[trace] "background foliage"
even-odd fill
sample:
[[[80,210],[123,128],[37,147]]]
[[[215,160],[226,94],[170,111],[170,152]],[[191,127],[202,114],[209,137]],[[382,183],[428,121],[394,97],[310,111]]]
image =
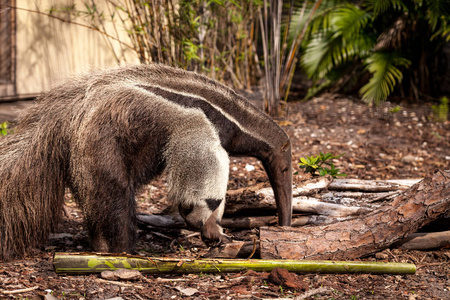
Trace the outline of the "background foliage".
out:
[[[273,115],[278,115],[281,98],[287,99],[295,70],[306,73],[313,82],[307,97],[326,89],[335,92],[359,93],[366,102],[378,104],[394,92],[404,98],[441,97],[440,79],[446,76],[446,63],[441,52],[450,40],[450,0],[367,0],[353,1],[331,0],[293,0],[289,1],[263,0],[107,0],[100,10],[97,0],[85,1],[85,7],[71,7],[73,14],[88,21],[91,27],[104,33],[107,40],[120,39],[119,30],[126,30],[132,45],[121,44],[120,50],[110,47],[118,61],[123,60],[125,51],[132,49],[143,63],[158,62],[203,73],[212,78],[231,83],[236,89],[249,89],[258,85],[261,78],[265,91],[265,109]],[[50,13],[56,13],[59,9],[52,9]]]
[[[323,2],[308,29],[304,52],[301,63],[307,73],[315,82],[312,93],[325,87],[331,88],[335,91],[349,91],[359,88],[359,94],[368,102],[378,103],[385,100],[395,90],[403,97],[421,98],[425,95],[440,96],[439,77],[444,76],[448,66],[441,60],[443,47],[449,42],[450,0],[385,0],[339,1],[328,0]]]
[[[279,100],[284,95],[286,99],[297,60],[296,56],[311,15],[316,11],[322,1],[304,1],[301,12],[297,17],[301,19],[306,16],[305,11],[310,2],[312,6],[308,11],[309,15],[305,22],[291,30],[290,21],[300,6],[293,0],[288,3],[275,0],[234,0],[230,1],[218,0],[108,0],[99,5],[99,0],[84,1],[84,7],[51,7],[51,16],[56,17],[58,13],[71,11],[73,16],[86,20],[91,28],[104,34],[118,62],[125,61],[124,53],[131,49],[142,63],[158,62],[203,73],[213,78],[230,83],[237,89],[249,89],[259,85],[259,81],[264,78],[265,109],[272,115],[278,115]],[[120,33],[124,29],[127,33],[131,44],[122,41]],[[113,47],[112,40],[120,40],[120,48]]]
[[[125,59],[124,52],[131,48],[142,63],[157,62],[203,73],[215,79],[231,82],[235,88],[244,89],[256,84],[257,78],[261,76],[261,67],[258,60],[256,35],[258,30],[257,14],[262,2],[258,0],[227,1],[221,0],[108,0],[99,5],[99,1],[91,0],[84,3],[85,7],[72,7],[73,14],[90,22],[91,26],[97,28],[120,40],[120,30],[126,30],[132,44],[128,47],[123,46],[119,49],[110,46],[118,62]]]

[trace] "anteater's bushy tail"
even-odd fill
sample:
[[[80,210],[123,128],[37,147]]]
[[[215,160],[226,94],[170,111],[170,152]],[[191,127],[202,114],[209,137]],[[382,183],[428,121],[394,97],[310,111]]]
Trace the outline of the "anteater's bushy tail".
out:
[[[16,133],[0,138],[0,260],[7,260],[23,255],[46,240],[49,233],[57,223],[62,207],[64,198],[65,164],[63,147],[65,143],[59,132],[58,124],[47,123],[46,128],[42,128],[42,119],[34,119],[37,115],[30,115],[23,119],[16,129]]]

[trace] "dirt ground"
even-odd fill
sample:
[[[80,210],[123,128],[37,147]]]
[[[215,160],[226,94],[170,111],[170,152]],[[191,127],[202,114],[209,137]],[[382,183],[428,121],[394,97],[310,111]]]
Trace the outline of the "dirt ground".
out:
[[[265,299],[294,298],[319,288],[324,291],[305,299],[450,299],[450,249],[437,249],[433,251],[405,251],[397,249],[389,249],[361,260],[416,263],[417,267],[416,275],[368,275],[288,274],[294,283],[284,284],[276,281],[269,274],[250,271],[233,274],[200,274],[156,276],[147,275],[136,281],[116,281],[101,279],[99,275],[73,276],[57,274],[53,271],[52,260],[53,254],[58,251],[73,252],[90,251],[86,233],[83,229],[81,214],[72,200],[71,195],[67,194],[66,208],[62,223],[43,249],[37,249],[26,259],[0,263],[0,298],[39,299]],[[381,179],[421,178],[435,169],[450,169],[450,122],[438,123],[433,120],[430,105],[425,104],[409,105],[401,103],[387,103],[376,109],[356,100],[334,95],[324,95],[307,102],[290,103],[286,120],[280,123],[291,137],[293,146],[294,168],[299,171],[297,163],[302,156],[317,155],[320,151],[346,155],[334,162],[349,178]],[[158,229],[150,230],[140,229],[137,250],[139,255],[187,258],[195,258],[206,249],[198,236],[187,230]],[[257,160],[249,158],[231,158],[229,190],[268,181],[261,165]],[[164,176],[141,191],[138,198],[139,210],[145,213],[158,213],[168,207],[165,199],[166,182]],[[253,229],[245,233],[226,231],[233,236],[245,234],[257,235],[258,229]],[[440,222],[440,227],[433,230],[450,230],[450,222]],[[34,290],[26,292],[19,291],[27,288]]]

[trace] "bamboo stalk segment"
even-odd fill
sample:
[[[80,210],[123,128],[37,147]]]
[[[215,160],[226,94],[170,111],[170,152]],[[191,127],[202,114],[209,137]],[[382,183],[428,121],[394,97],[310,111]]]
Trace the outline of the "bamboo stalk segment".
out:
[[[86,253],[55,253],[53,262],[56,273],[75,274],[84,274],[99,273],[106,270],[114,270],[123,268],[128,269],[134,269],[146,274],[161,274],[166,273],[175,274],[198,273],[219,273],[238,272],[247,270],[262,271],[269,272],[275,268],[284,268],[291,272],[306,273],[359,273],[382,274],[414,274],[416,270],[415,264],[399,263],[369,262],[355,261],[317,261],[295,260],[261,260],[253,259],[249,260],[231,259],[183,259],[151,258],[121,255],[102,255]]]

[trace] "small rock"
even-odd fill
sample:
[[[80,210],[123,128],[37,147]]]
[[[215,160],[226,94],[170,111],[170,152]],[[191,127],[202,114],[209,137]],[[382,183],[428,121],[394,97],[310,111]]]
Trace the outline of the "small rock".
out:
[[[135,270],[125,269],[118,269],[114,271],[114,272],[117,277],[122,280],[128,280],[132,281],[133,280],[137,280],[141,278],[142,276],[142,275],[139,271]]]
[[[187,296],[190,296],[195,295],[193,294],[200,292],[197,289],[193,288],[182,288],[178,286],[178,287],[175,288],[183,294]]]
[[[277,285],[281,285],[292,288],[297,289],[304,290],[308,290],[308,284],[306,283],[296,276],[296,274],[292,273],[285,269],[279,268],[274,268],[269,275],[268,280],[273,283]]]
[[[107,271],[101,271],[101,277],[106,280],[118,280],[118,279],[131,281],[141,279],[142,275],[139,271],[135,270],[123,269],[118,269],[114,271],[105,270]]]
[[[44,300],[57,300],[57,298],[51,294],[49,293],[48,293],[44,296]]]
[[[254,169],[256,168],[252,165],[248,164],[245,166],[245,169],[249,172],[256,170]]]
[[[376,259],[381,260],[387,260],[389,257],[389,255],[383,252],[379,252],[375,254]]]
[[[401,160],[402,162],[407,163],[411,163],[416,161],[418,159],[415,156],[411,155],[407,155],[401,158]]]
[[[101,274],[101,278],[105,279],[106,280],[117,280],[118,278],[113,271],[105,270],[107,271],[102,271]]]

